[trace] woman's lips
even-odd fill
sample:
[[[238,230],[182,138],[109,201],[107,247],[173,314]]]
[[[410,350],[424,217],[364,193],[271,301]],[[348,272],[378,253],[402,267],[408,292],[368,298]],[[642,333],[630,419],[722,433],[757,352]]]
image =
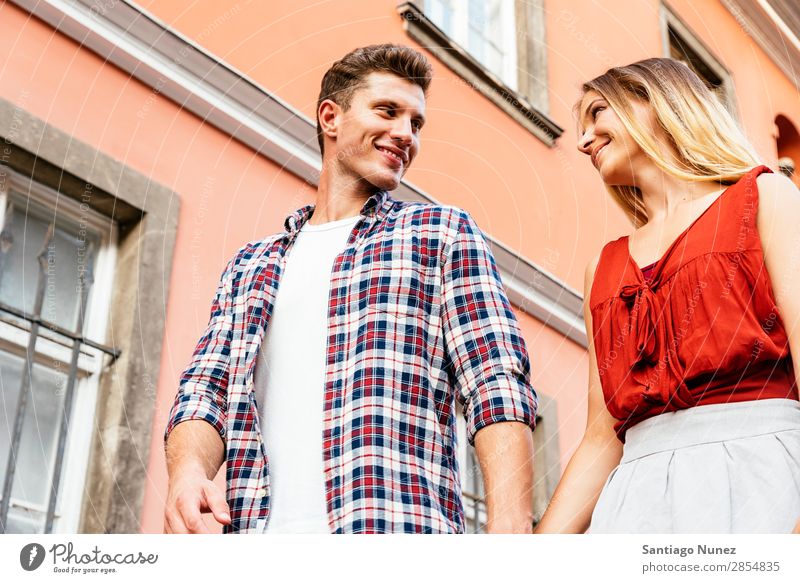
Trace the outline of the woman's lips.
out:
[[[593,160],[593,164],[597,167],[599,157],[601,152],[608,146],[608,142],[602,146],[598,149],[594,155]]]

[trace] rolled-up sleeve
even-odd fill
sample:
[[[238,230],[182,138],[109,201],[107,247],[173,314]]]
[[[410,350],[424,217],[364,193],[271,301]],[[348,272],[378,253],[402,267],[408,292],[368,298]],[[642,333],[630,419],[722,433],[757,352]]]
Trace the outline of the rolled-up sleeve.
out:
[[[232,327],[232,309],[231,290],[235,260],[231,260],[222,275],[212,304],[210,318],[206,329],[197,344],[190,363],[181,376],[179,389],[170,413],[164,436],[165,442],[174,428],[181,422],[198,419],[206,421],[216,428],[224,442],[227,411],[227,393],[229,376],[230,350]]]
[[[482,427],[501,421],[520,421],[534,429],[537,406],[536,394],[530,383],[530,361],[517,321],[504,290],[494,258],[482,233],[469,214],[461,210],[456,234],[443,254],[443,331],[448,363],[456,388],[456,397],[463,403],[469,444],[473,444],[475,435]]]

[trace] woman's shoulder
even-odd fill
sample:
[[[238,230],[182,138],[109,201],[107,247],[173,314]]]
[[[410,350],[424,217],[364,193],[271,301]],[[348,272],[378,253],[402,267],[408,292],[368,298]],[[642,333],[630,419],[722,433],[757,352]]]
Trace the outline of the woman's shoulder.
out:
[[[759,200],[758,205],[758,225],[759,231],[770,226],[782,217],[787,215],[797,217],[796,213],[800,202],[800,193],[792,181],[781,173],[765,173],[759,175],[756,179]]]
[[[800,191],[790,179],[782,174],[775,173],[773,174],[762,174],[756,178],[759,198],[757,221],[758,232],[766,253],[769,249],[773,241],[794,240],[798,221],[800,221]]]
[[[759,174],[756,178],[756,182],[758,187],[759,197],[763,203],[766,202],[770,208],[775,208],[775,205],[781,203],[792,204],[798,195],[798,189],[790,179],[781,173],[770,173]]]
[[[595,299],[591,302],[592,306],[600,299],[611,294],[613,290],[609,288],[603,282],[619,281],[618,273],[616,277],[611,272],[620,272],[624,269],[627,262],[627,245],[628,235],[609,241],[603,247],[600,252],[594,255],[587,264],[585,270],[584,291],[587,299]]]
[[[593,258],[587,266],[587,271],[589,267],[593,267],[593,274],[600,268],[606,267],[609,262],[626,261],[628,256],[628,245],[629,235],[625,235],[616,239],[606,242],[599,253]]]
[[[608,258],[620,255],[627,254],[628,246],[628,241],[629,235],[625,235],[610,241],[606,241],[600,251],[593,256],[586,265],[586,277],[588,282],[592,281],[599,265],[604,258]]]

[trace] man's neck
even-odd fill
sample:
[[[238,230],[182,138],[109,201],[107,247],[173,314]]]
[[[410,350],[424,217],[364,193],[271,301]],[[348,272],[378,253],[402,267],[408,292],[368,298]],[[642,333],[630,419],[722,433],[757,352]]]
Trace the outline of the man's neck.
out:
[[[374,194],[368,189],[364,188],[363,184],[354,183],[353,178],[338,176],[323,169],[320,178],[313,215],[309,220],[309,224],[315,225],[344,219],[358,215],[366,202]]]

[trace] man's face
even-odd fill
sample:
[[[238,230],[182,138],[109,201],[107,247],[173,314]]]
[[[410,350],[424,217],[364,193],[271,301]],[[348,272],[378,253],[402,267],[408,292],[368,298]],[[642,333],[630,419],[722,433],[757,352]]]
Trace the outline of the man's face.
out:
[[[365,85],[354,92],[349,109],[343,112],[337,105],[336,138],[326,145],[326,158],[332,161],[340,172],[357,182],[369,192],[376,190],[392,190],[398,187],[401,180],[418,152],[420,131],[425,121],[425,96],[420,86],[389,73],[372,73],[365,79]],[[327,156],[329,146],[330,151],[331,159]]]

